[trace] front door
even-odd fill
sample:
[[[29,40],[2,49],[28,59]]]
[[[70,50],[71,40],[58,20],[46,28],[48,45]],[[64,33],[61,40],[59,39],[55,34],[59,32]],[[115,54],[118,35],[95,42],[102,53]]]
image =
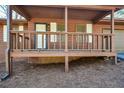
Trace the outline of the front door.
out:
[[[36,48],[44,49],[48,48],[47,47],[46,43],[47,45],[46,35],[43,35],[39,33],[39,34],[36,35],[36,39],[37,37],[36,42],[37,42],[36,45],[37,43]],[[36,23],[35,26],[36,33],[37,32],[46,32],[47,31],[46,27],[47,29],[47,25],[45,24],[40,23]],[[42,39],[43,39],[43,40],[42,41]]]

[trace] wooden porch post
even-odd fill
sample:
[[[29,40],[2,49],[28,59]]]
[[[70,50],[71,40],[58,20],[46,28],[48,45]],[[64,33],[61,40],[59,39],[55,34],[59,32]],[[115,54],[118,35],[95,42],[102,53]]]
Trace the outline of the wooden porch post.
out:
[[[67,56],[65,56],[65,72],[69,72],[69,57]]]
[[[115,52],[115,37],[114,24],[114,10],[112,10],[111,13],[111,34],[114,34],[114,36],[112,36],[111,41],[111,52]],[[116,65],[117,63],[117,56],[115,54],[114,59]]]
[[[12,64],[11,61],[12,63],[10,56],[10,38],[11,40],[10,35],[11,26],[12,16],[12,10],[10,5],[8,5],[7,8],[7,43],[6,56],[6,71],[10,76],[12,73]]]
[[[114,34],[114,10],[112,10],[111,13],[111,34]],[[115,41],[114,43],[115,36],[112,36],[111,41],[111,51],[114,52],[115,50]]]
[[[69,7],[65,6],[65,32],[68,32],[68,8]],[[65,52],[68,52],[68,34],[65,34]]]
[[[68,52],[68,33],[67,35],[68,29],[68,8],[69,7],[65,6],[65,33],[66,31],[65,38],[65,52]],[[65,72],[68,72],[69,70],[69,61],[68,56],[65,56]]]

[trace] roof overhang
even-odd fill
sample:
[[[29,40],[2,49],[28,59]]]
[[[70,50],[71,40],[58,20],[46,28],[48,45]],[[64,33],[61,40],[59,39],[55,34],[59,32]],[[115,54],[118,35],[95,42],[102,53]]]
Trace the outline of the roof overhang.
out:
[[[116,11],[122,8],[123,6],[104,5],[40,5],[42,6],[38,5],[39,6],[33,5],[12,5],[12,9],[16,11],[18,13],[24,17],[28,20],[32,19],[33,18],[54,18],[63,19],[64,17],[64,8],[67,6],[68,8],[68,18],[71,19],[81,19],[90,20],[94,23],[96,23],[100,20],[106,16],[111,13],[111,10],[115,10]]]
[[[111,23],[110,24],[110,19],[102,19],[102,20],[97,23],[97,24],[102,25],[110,25]],[[115,25],[124,25],[124,19],[115,19]]]
[[[14,19],[12,22],[13,25],[27,25],[28,23],[26,20]],[[0,25],[6,25],[6,19],[0,19]]]

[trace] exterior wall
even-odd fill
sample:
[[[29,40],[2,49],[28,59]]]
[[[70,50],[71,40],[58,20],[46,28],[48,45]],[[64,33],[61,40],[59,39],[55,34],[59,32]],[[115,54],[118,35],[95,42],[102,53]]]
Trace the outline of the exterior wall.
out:
[[[64,24],[64,19],[56,19],[42,18],[33,18],[32,20],[28,22],[28,30],[30,31],[34,30],[33,31],[35,30],[34,25],[36,23],[45,23],[50,24],[50,22],[55,22],[59,24],[62,24],[60,23]],[[71,32],[75,32],[76,28],[76,25],[74,24],[82,24],[91,23],[91,21],[83,20],[76,20],[72,19],[74,20],[70,19],[68,21],[68,31]]]
[[[5,52],[7,45],[7,43],[5,42],[3,42],[3,25],[0,25],[0,63],[5,61]]]
[[[94,25],[93,26],[93,32],[96,33],[102,33],[103,29],[110,29],[112,27],[109,25],[104,25],[100,24],[96,24]],[[115,29],[120,30],[124,30],[124,25],[115,25]]]
[[[7,42],[4,42],[3,39],[3,25],[6,25],[4,24],[0,24],[0,63],[4,63],[5,61],[5,53],[7,46]],[[24,26],[24,30],[27,30],[27,26],[28,27],[25,23],[23,26]],[[19,26],[19,24],[14,25],[12,26],[14,29],[15,26]],[[20,60],[20,59],[19,58],[19,60]]]

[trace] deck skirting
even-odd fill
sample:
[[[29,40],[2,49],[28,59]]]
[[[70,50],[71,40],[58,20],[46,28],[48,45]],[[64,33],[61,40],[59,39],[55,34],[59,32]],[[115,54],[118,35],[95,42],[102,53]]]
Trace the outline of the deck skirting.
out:
[[[30,51],[22,51],[24,52],[14,51],[16,52],[11,52],[11,57],[59,57],[64,56],[62,57],[67,56],[72,56],[73,58],[73,56],[88,57],[95,57],[99,56],[97,57],[104,56],[102,57],[106,56],[108,57],[115,56],[116,56],[116,52],[108,52],[94,51],[67,51],[69,52],[61,51],[41,51],[43,52],[32,51],[28,52]]]

